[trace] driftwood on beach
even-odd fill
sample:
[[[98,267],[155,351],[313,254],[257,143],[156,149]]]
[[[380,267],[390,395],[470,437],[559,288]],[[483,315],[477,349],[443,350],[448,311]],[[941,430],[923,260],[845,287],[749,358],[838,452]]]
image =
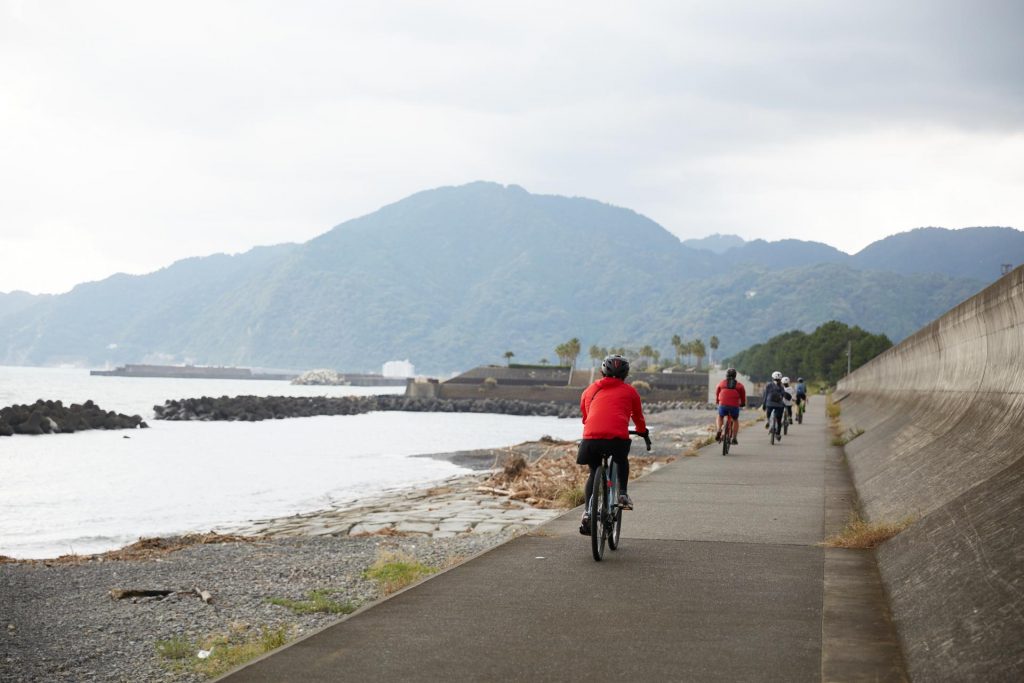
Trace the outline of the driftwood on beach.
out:
[[[376,411],[491,413],[511,415],[554,416],[563,418],[580,417],[579,405],[551,401],[541,402],[494,398],[468,399],[417,398],[398,395],[336,397],[243,396],[214,398],[210,397],[169,400],[161,406],[154,406],[155,418],[161,420],[241,421],[254,421],[323,415],[353,415]],[[677,408],[704,408],[705,404],[695,404],[691,402],[664,402],[645,405],[645,411],[651,413]]]

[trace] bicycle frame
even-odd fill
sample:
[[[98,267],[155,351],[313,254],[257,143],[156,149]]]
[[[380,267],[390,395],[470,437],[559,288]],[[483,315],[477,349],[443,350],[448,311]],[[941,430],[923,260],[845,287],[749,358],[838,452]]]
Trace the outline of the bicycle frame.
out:
[[[735,436],[736,422],[731,414],[726,414],[723,419],[722,442],[722,454],[726,456],[729,452],[732,438]]]
[[[618,547],[618,534],[621,527],[621,510],[618,502],[619,488],[618,467],[610,455],[604,454],[595,474],[594,487],[588,505],[590,520],[592,553],[595,561],[602,561],[606,542],[613,551]]]
[[[621,531],[621,519],[622,509],[619,504],[620,484],[617,465],[610,454],[604,453],[601,457],[601,461],[595,472],[592,492],[587,507],[590,523],[592,553],[595,561],[602,561],[605,544],[613,550],[617,550]],[[649,436],[645,433],[644,437],[648,451],[652,450]],[[629,434],[637,434],[632,430]]]

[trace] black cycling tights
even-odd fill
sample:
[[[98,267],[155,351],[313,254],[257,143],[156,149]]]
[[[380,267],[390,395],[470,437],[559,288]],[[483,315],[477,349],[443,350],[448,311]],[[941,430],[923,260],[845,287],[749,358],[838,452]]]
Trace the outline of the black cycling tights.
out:
[[[613,462],[618,465],[618,473],[620,492],[623,494],[627,492],[627,488],[629,472],[629,464],[627,455],[613,456]],[[599,465],[589,464],[590,472],[585,487],[585,501],[589,502],[593,492],[595,473]]]

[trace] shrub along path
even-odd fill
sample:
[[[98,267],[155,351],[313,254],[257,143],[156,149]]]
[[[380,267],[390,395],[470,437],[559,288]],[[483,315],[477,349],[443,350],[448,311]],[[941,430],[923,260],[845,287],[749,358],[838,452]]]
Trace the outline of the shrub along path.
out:
[[[697,458],[681,458],[629,487],[638,509],[626,514],[620,548],[594,563],[587,538],[578,534],[579,509],[379,603],[226,677],[233,683],[262,681],[409,680],[674,680],[735,681],[904,680],[903,668],[871,551],[825,549],[819,542],[842,527],[851,509],[852,494],[839,449],[830,445],[823,400],[817,398],[803,425],[795,425],[780,445],[772,446],[760,425],[747,428],[729,456],[723,457],[717,444],[705,447]]]

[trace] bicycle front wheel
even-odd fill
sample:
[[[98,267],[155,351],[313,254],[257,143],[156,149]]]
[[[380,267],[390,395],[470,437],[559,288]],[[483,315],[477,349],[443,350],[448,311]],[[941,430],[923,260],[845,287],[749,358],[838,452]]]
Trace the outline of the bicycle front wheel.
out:
[[[621,530],[622,510],[618,503],[618,499],[620,492],[620,485],[618,477],[618,466],[613,463],[610,465],[612,486],[609,491],[609,505],[608,507],[610,516],[608,534],[608,546],[612,551],[616,550],[619,544]]]
[[[592,553],[595,561],[602,561],[606,539],[605,524],[607,493],[606,474],[603,463],[595,472],[590,525]]]

